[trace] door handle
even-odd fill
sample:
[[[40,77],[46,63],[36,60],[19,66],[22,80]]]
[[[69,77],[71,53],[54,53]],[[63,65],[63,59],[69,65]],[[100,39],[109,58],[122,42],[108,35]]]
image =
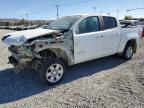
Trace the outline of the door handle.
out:
[[[105,36],[98,36],[95,38],[103,38]]]

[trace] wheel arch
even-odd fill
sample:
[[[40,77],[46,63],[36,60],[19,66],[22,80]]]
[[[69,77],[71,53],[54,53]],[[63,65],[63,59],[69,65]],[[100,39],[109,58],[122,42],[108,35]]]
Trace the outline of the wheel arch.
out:
[[[137,43],[136,39],[131,39],[127,41],[125,46],[125,48],[127,44],[131,44],[134,52],[135,54],[137,50]]]
[[[72,55],[68,53],[70,53],[70,52],[64,49],[58,48],[47,48],[49,49],[45,49],[39,52],[40,56],[44,51],[47,55],[48,53],[48,57],[52,57],[51,56],[54,58],[58,58],[65,62],[66,64],[71,65],[72,63]],[[49,55],[49,54],[50,54],[51,55]]]

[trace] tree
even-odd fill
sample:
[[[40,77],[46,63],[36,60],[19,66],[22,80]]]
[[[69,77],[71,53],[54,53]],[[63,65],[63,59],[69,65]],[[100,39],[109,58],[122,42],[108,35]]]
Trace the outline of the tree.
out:
[[[23,17],[22,20],[20,20],[18,24],[20,25],[24,25],[28,23],[27,22]]]
[[[139,18],[140,21],[144,22],[144,18]]]
[[[125,18],[123,19],[128,20],[133,19],[133,17],[131,16],[125,16]]]

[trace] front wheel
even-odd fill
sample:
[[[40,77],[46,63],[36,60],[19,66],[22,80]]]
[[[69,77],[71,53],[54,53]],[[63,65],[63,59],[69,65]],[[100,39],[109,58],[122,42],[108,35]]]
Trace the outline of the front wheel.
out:
[[[40,71],[39,72],[40,78],[42,81],[43,82],[48,84],[49,85],[53,85],[59,83],[63,78],[65,74],[66,67],[64,63],[65,62],[63,62],[59,59],[51,59],[41,65]]]
[[[132,45],[129,43],[128,43],[125,48],[123,53],[122,56],[124,59],[128,60],[132,58],[134,52],[133,49]]]

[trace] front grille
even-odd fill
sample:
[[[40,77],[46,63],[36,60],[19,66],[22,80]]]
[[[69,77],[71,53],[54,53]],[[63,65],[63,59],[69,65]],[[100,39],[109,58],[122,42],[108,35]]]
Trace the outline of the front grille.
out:
[[[16,54],[19,54],[20,52],[19,47],[17,46],[13,46],[13,44],[10,48],[9,46],[9,50]]]
[[[11,56],[7,59],[9,59],[9,63],[14,65],[18,65],[19,61],[18,63],[18,59],[17,61],[13,56]]]

